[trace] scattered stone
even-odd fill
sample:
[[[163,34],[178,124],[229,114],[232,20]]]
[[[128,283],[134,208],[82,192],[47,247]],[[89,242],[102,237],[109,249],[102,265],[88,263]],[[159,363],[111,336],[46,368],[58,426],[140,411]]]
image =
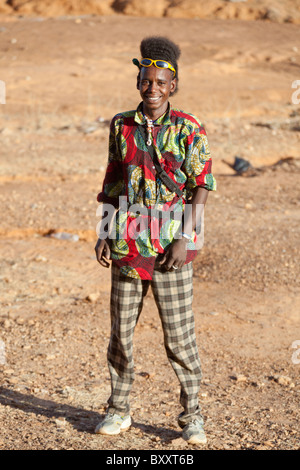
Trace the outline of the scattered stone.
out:
[[[267,447],[274,447],[274,444],[270,441],[266,441],[262,443],[264,444],[263,445]]]
[[[279,385],[293,387],[294,385],[291,378],[287,376],[281,375],[276,375],[278,376],[274,376],[274,379]]]
[[[45,359],[48,360],[52,360],[56,358],[56,355],[54,354],[50,354],[46,355]]]
[[[81,131],[85,134],[90,134],[94,132],[98,129],[98,126],[96,125],[89,125],[85,126],[82,126],[78,129]]]
[[[76,242],[79,241],[79,236],[76,234],[72,234],[65,232],[55,232],[48,235],[52,238],[56,238],[55,239],[72,241]]]
[[[12,385],[14,385],[18,384],[19,381],[18,378],[14,377],[9,377],[8,379],[8,383]]]
[[[34,260],[34,261],[39,262],[46,262],[48,261],[47,258],[41,255],[39,255],[35,257]]]
[[[11,321],[7,319],[5,319],[3,323],[4,330],[5,329],[9,329],[12,325]]]
[[[150,377],[150,374],[147,372],[141,372],[137,375],[139,375],[147,379],[151,378]]]
[[[89,302],[93,303],[97,302],[98,298],[99,300],[100,294],[98,293],[92,293],[88,295],[87,296],[85,300],[89,301]]]
[[[248,378],[244,375],[240,374],[236,374],[230,377],[237,383],[247,382],[248,380]]]

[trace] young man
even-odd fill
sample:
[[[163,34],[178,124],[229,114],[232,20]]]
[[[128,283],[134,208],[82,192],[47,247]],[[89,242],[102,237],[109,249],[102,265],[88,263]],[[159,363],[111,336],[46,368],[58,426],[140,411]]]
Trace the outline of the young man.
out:
[[[102,190],[98,197],[98,201],[117,210],[110,238],[103,227],[95,248],[97,259],[102,266],[109,266],[108,259],[112,260],[111,317],[111,334],[108,350],[108,364],[111,377],[111,394],[105,419],[96,427],[96,433],[112,435],[130,427],[131,421],[129,396],[134,377],[132,346],[134,329],[142,309],[143,299],[151,285],[161,319],[167,356],[178,378],[181,387],[180,400],[183,410],[178,419],[178,423],[183,429],[183,438],[191,444],[205,443],[206,439],[198,399],[201,376],[201,366],[196,343],[192,305],[193,285],[192,280],[193,272],[192,261],[197,253],[195,227],[199,224],[197,208],[205,205],[209,190],[215,190],[215,180],[211,172],[211,160],[205,131],[202,124],[192,115],[171,107],[169,99],[178,88],[178,60],[180,53],[179,47],[165,37],[151,37],[143,40],[140,47],[142,60],[132,60],[139,69],[137,84],[142,100],[137,109],[116,115],[111,121],[108,164]]]

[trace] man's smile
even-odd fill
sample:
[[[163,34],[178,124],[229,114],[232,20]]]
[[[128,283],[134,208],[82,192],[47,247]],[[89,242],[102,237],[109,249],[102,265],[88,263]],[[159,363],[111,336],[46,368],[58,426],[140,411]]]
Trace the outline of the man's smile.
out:
[[[146,94],[145,99],[151,101],[151,102],[155,102],[159,100],[160,98],[161,100],[161,96],[153,97],[147,96]]]

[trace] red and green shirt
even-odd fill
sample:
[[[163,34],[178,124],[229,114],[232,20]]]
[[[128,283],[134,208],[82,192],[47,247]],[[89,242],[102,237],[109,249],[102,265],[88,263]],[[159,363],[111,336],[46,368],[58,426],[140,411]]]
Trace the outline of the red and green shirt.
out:
[[[169,106],[167,112],[153,123],[153,144],[161,166],[184,193],[181,197],[170,191],[157,175],[145,141],[139,129],[140,125],[147,125],[141,102],[137,110],[117,114],[112,120],[110,128],[108,164],[101,192],[97,196],[97,201],[119,207],[119,197],[126,198],[128,210],[120,209],[115,219],[113,229],[114,236],[110,241],[112,262],[119,266],[121,273],[127,276],[142,279],[151,279],[157,254],[164,252],[171,244],[180,227],[180,221],[176,218],[166,220],[137,214],[130,210],[131,206],[138,205],[146,208],[167,211],[171,209],[175,212],[182,212],[195,187],[201,187],[211,190],[216,190],[216,181],[211,172],[211,158],[205,129],[195,116]],[[196,233],[188,244],[187,258],[185,262],[190,262],[196,255]]]

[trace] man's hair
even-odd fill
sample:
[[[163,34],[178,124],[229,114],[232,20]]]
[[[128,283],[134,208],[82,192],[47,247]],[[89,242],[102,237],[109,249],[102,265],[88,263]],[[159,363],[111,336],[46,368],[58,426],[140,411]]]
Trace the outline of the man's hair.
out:
[[[175,78],[177,79],[177,86],[175,92],[177,91],[178,85],[178,64],[177,62],[180,56],[181,52],[179,46],[169,39],[165,37],[157,36],[151,36],[143,39],[140,45],[140,50],[142,58],[149,58],[154,60],[158,59],[167,61],[173,66],[176,72]]]

